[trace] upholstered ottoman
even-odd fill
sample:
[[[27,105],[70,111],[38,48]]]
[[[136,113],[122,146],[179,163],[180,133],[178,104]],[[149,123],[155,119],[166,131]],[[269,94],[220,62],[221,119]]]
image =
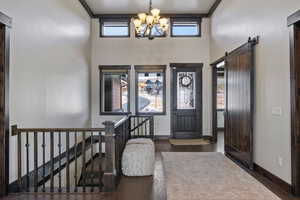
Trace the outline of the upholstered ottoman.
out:
[[[128,141],[124,150],[122,157],[122,170],[124,175],[127,176],[149,176],[153,175],[154,171],[155,154],[154,145],[153,141],[149,139],[133,139]]]

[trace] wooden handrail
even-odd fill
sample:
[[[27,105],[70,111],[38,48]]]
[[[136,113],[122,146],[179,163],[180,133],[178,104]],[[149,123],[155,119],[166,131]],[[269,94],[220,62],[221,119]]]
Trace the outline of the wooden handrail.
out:
[[[114,124],[114,128],[117,128],[121,125],[132,116],[130,115],[123,117],[122,119],[115,123]]]
[[[23,133],[30,132],[35,132],[39,133],[48,132],[58,133],[63,132],[104,132],[105,130],[105,128],[17,128],[17,126],[15,125],[13,126],[12,127],[12,134],[13,136],[18,134],[19,132]]]

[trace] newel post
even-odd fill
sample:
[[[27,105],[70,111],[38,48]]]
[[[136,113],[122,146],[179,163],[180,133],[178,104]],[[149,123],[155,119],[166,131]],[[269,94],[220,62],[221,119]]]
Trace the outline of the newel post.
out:
[[[106,121],[102,124],[105,125],[105,165],[103,177],[104,190],[107,191],[114,191],[116,188],[117,183],[116,182],[117,176],[115,159],[115,129],[114,122],[110,121]]]

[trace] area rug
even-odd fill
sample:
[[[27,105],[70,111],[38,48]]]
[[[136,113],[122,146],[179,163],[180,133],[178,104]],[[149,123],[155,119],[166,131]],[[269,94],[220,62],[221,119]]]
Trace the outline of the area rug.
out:
[[[280,200],[280,198],[278,197],[245,171],[238,166],[233,162],[220,153],[162,153],[163,159],[164,170],[166,178],[167,194],[167,200]]]
[[[179,146],[191,146],[202,145],[206,145],[211,144],[209,140],[205,139],[170,139],[169,141],[172,145]]]

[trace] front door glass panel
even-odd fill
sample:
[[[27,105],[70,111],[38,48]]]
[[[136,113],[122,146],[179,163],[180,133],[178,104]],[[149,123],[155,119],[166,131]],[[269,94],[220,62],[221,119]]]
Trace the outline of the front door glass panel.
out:
[[[177,75],[177,109],[195,109],[196,107],[196,101],[195,103],[196,95],[196,91],[195,76],[195,72],[178,72]]]

